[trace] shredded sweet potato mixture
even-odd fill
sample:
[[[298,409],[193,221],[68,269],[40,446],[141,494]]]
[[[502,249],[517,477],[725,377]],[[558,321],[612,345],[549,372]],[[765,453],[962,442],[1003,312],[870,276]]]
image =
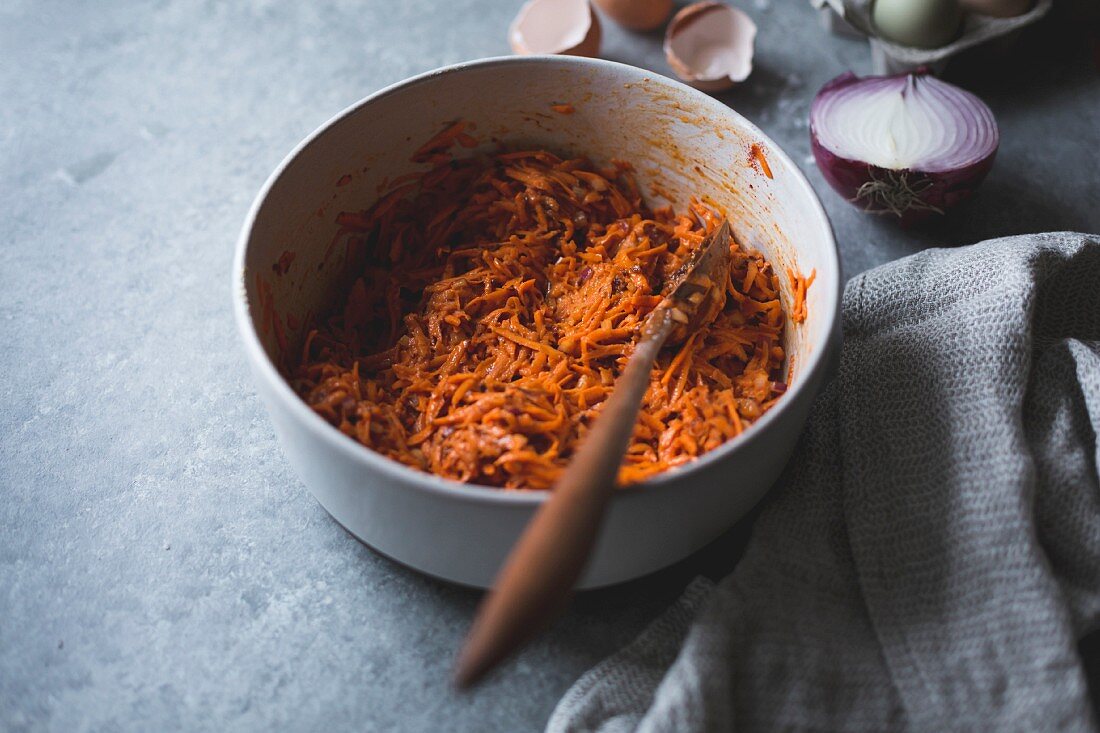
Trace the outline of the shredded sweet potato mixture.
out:
[[[370,210],[338,216],[352,269],[343,304],[308,334],[292,383],[309,405],[338,429],[379,453],[413,467],[459,481],[513,489],[550,488],[600,412],[651,310],[658,304],[673,272],[721,219],[699,203],[682,213],[646,207],[626,163],[600,170],[584,159],[564,160],[546,151],[504,152],[488,157],[453,159],[445,150],[464,133],[459,125],[423,147],[417,159],[434,164],[428,172],[402,177]],[[739,434],[773,405],[786,388],[782,378],[784,316],[776,273],[761,256],[732,244],[733,263],[725,309],[713,323],[660,355],[619,479],[626,485],[691,461]]]

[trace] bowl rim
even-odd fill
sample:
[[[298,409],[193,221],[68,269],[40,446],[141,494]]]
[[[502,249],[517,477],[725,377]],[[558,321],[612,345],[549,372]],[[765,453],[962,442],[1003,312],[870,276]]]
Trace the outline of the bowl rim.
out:
[[[637,76],[637,80],[663,84],[696,98],[702,106],[709,107],[718,115],[724,115],[768,146],[769,155],[777,156],[792,172],[797,186],[803,191],[826,234],[826,258],[833,274],[827,280],[819,270],[815,282],[828,287],[833,303],[826,302],[825,324],[808,345],[811,350],[800,379],[792,385],[777,404],[741,434],[688,463],[615,491],[615,501],[661,492],[737,450],[748,449],[776,421],[826,366],[838,331],[842,290],[841,265],[832,224],[815,190],[788,154],[757,126],[731,107],[696,89],[654,71],[606,59],[553,55],[491,57],[443,66],[389,85],[342,109],[310,133],[289,152],[267,178],[251,204],[236,243],[232,269],[232,295],[235,318],[246,353],[257,379],[265,382],[274,398],[285,404],[296,420],[323,442],[369,469],[410,485],[415,489],[453,499],[498,504],[535,506],[541,504],[551,494],[549,489],[510,490],[460,482],[416,469],[384,456],[345,435],[312,410],[294,391],[264,350],[248,307],[245,260],[258,213],[272,189],[295,159],[339,122],[384,97],[448,75],[474,69],[506,65],[552,65],[598,71],[608,69]]]

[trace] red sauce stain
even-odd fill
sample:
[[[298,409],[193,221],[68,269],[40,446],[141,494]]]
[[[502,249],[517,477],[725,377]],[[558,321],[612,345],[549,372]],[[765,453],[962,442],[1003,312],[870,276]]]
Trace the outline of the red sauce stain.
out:
[[[259,322],[262,334],[265,335],[270,332],[270,319],[273,308],[269,285],[258,271],[255,276],[256,297],[259,305],[260,315]]]
[[[288,342],[282,322],[274,306],[274,297],[271,285],[258,271],[255,276],[256,294],[260,309],[259,323],[262,335],[266,335],[273,332],[275,337],[277,353],[275,360],[281,363],[285,361],[288,351]]]
[[[346,174],[339,178],[337,182],[337,187],[342,187],[352,182],[352,174]]]
[[[287,250],[282,253],[278,259],[271,267],[277,276],[284,276],[288,271],[296,256],[295,252]]]
[[[272,314],[272,324],[279,353],[280,360],[286,359],[289,349],[288,340],[281,320],[278,314],[273,309]]]
[[[764,174],[767,178],[772,179],[773,175],[764,153],[760,145],[754,142],[749,149],[749,159],[748,166],[757,169]]]
[[[524,121],[528,122],[533,124],[540,129],[546,131],[550,130],[544,126],[540,117],[536,115],[524,115],[523,117]]]

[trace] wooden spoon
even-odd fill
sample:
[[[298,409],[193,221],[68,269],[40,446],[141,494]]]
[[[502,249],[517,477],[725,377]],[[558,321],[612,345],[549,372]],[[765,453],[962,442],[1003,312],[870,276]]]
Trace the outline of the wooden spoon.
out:
[[[479,610],[457,662],[454,679],[459,689],[472,685],[556,617],[564,607],[592,549],[634,426],[656,356],[665,344],[684,341],[689,334],[710,323],[724,306],[730,261],[730,229],[724,220],[672,279],[673,288],[651,314],[615,388],[580,448],[515,546]]]

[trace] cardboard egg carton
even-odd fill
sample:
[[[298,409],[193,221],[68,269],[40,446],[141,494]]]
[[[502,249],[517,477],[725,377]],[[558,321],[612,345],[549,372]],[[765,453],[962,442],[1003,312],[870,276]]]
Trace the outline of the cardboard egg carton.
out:
[[[965,13],[962,32],[954,41],[939,48],[925,49],[903,46],[878,36],[871,21],[871,0],[809,0],[821,15],[822,26],[836,35],[862,35],[868,38],[872,56],[872,67],[875,74],[903,73],[925,66],[936,72],[942,71],[951,58],[963,52],[982,45],[1007,47],[1024,27],[1037,21],[1048,13],[1054,0],[1037,0],[1030,10],[1018,16],[1007,18],[998,18],[972,13]]]

